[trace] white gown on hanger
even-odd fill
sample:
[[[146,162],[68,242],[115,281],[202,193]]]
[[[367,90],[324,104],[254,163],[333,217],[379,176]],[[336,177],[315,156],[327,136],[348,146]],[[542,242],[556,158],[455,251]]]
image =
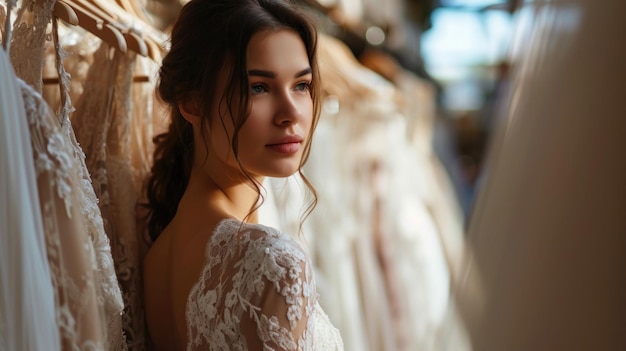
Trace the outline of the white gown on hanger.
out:
[[[54,293],[45,247],[43,226],[39,203],[33,155],[24,107],[19,87],[5,51],[0,49],[0,125],[0,168],[2,172],[0,179],[0,350],[22,350],[26,351],[47,350],[60,350],[60,336],[56,323]]]
[[[247,341],[262,342],[264,350],[302,350],[343,351],[343,345],[338,330],[334,328],[319,304],[311,261],[306,254],[291,237],[272,228],[257,224],[246,224],[234,219],[224,219],[216,227],[206,246],[206,261],[199,280],[192,288],[187,301],[186,312],[188,350],[248,350]]]

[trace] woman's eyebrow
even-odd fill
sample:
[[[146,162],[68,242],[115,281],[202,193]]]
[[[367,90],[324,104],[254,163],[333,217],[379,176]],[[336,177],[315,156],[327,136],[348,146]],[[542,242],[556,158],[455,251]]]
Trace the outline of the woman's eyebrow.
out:
[[[301,77],[305,75],[313,73],[310,67],[308,67],[298,72],[294,77],[297,78]]]
[[[253,69],[248,71],[248,75],[251,76],[259,76],[269,78],[276,78],[276,74],[274,72],[265,70],[264,70]],[[308,74],[312,73],[311,67],[308,67],[298,72],[293,76],[296,78],[298,78]]]

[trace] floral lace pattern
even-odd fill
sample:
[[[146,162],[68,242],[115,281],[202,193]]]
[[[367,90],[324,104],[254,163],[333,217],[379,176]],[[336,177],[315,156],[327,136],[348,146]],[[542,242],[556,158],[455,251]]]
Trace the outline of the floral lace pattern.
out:
[[[54,7],[56,1],[48,0],[23,0],[18,10],[16,19],[13,26],[13,35],[11,38],[11,44],[10,57],[17,76],[23,80],[38,92],[42,91],[43,84],[42,80],[43,74],[45,41],[48,36],[47,29],[51,19]]]
[[[206,247],[206,261],[199,280],[192,288],[187,302],[186,315],[188,338],[187,350],[249,350],[248,343],[263,344],[263,350],[343,350],[342,342],[338,332],[331,324],[319,305],[311,263],[306,254],[292,238],[269,227],[253,224],[245,224],[233,219],[225,219],[218,224]]]
[[[44,228],[47,252],[55,295],[56,319],[60,332],[62,349],[75,350],[103,350],[108,349],[102,300],[97,286],[98,266],[96,259],[94,245],[87,233],[82,216],[79,197],[80,187],[80,179],[71,147],[62,132],[58,121],[41,96],[25,83],[19,80],[30,130],[37,181]]]
[[[77,141],[68,115],[74,110],[72,106],[69,91],[70,77],[63,65],[63,60],[66,55],[58,41],[56,19],[53,19],[53,30],[57,71],[61,80],[60,90],[62,103],[57,114],[63,134],[72,148],[73,156],[78,166],[77,170],[81,180],[79,195],[81,213],[85,224],[85,228],[93,243],[98,270],[96,286],[98,290],[98,302],[103,305],[106,318],[107,336],[111,351],[122,351],[127,350],[126,340],[122,330],[122,318],[124,305],[120,288],[115,272],[110,242],[105,232],[102,215],[98,206],[98,200],[91,183],[91,179],[85,161],[86,156]]]
[[[87,75],[85,90],[78,102],[72,120],[78,142],[82,146],[86,156],[85,162],[91,176],[93,189],[99,201],[99,206],[104,222],[104,229],[110,241],[112,256],[115,263],[115,270],[122,292],[124,311],[122,322],[128,350],[145,350],[144,324],[138,248],[135,218],[136,191],[134,186],[130,164],[130,126],[132,111],[132,105],[130,101],[135,54],[126,54],[113,50],[107,43],[102,43],[94,55],[94,62]]]

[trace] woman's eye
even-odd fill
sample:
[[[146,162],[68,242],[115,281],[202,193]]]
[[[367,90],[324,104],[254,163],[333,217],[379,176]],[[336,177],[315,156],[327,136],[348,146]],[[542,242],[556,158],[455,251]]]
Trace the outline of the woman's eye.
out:
[[[251,86],[251,90],[252,94],[258,94],[262,93],[266,91],[265,86],[261,84],[256,84]]]
[[[310,83],[306,82],[303,82],[296,85],[295,90],[300,91],[308,91],[310,86]]]

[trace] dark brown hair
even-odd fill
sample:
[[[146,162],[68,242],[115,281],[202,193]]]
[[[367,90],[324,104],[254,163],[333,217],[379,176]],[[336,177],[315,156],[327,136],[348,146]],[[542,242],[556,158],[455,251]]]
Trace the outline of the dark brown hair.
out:
[[[311,22],[292,5],[284,0],[191,0],[182,9],[172,30],[170,50],[162,62],[158,92],[161,99],[171,107],[171,121],[168,131],[155,137],[154,141],[156,145],[151,173],[146,182],[146,191],[148,215],[148,233],[154,241],[173,218],[188,183],[193,159],[194,146],[192,125],[184,119],[177,104],[192,99],[198,104],[203,129],[214,103],[225,103],[229,110],[227,117],[220,115],[222,126],[225,118],[231,118],[234,126],[231,147],[242,173],[256,189],[261,200],[261,187],[240,162],[238,154],[238,135],[249,114],[249,86],[246,65],[246,54],[249,41],[254,34],[263,30],[291,29],[298,33],[304,43],[313,75],[310,91],[314,106],[312,126],[299,168],[300,175],[313,194],[313,200],[305,211],[304,217],[313,210],[317,199],[315,190],[301,172],[302,165],[306,162],[310,151],[310,141],[319,117],[319,72],[316,59],[317,38],[315,29]],[[217,91],[215,84],[219,72],[225,69],[231,70],[224,92]],[[250,214],[258,207],[258,203],[250,209]]]

